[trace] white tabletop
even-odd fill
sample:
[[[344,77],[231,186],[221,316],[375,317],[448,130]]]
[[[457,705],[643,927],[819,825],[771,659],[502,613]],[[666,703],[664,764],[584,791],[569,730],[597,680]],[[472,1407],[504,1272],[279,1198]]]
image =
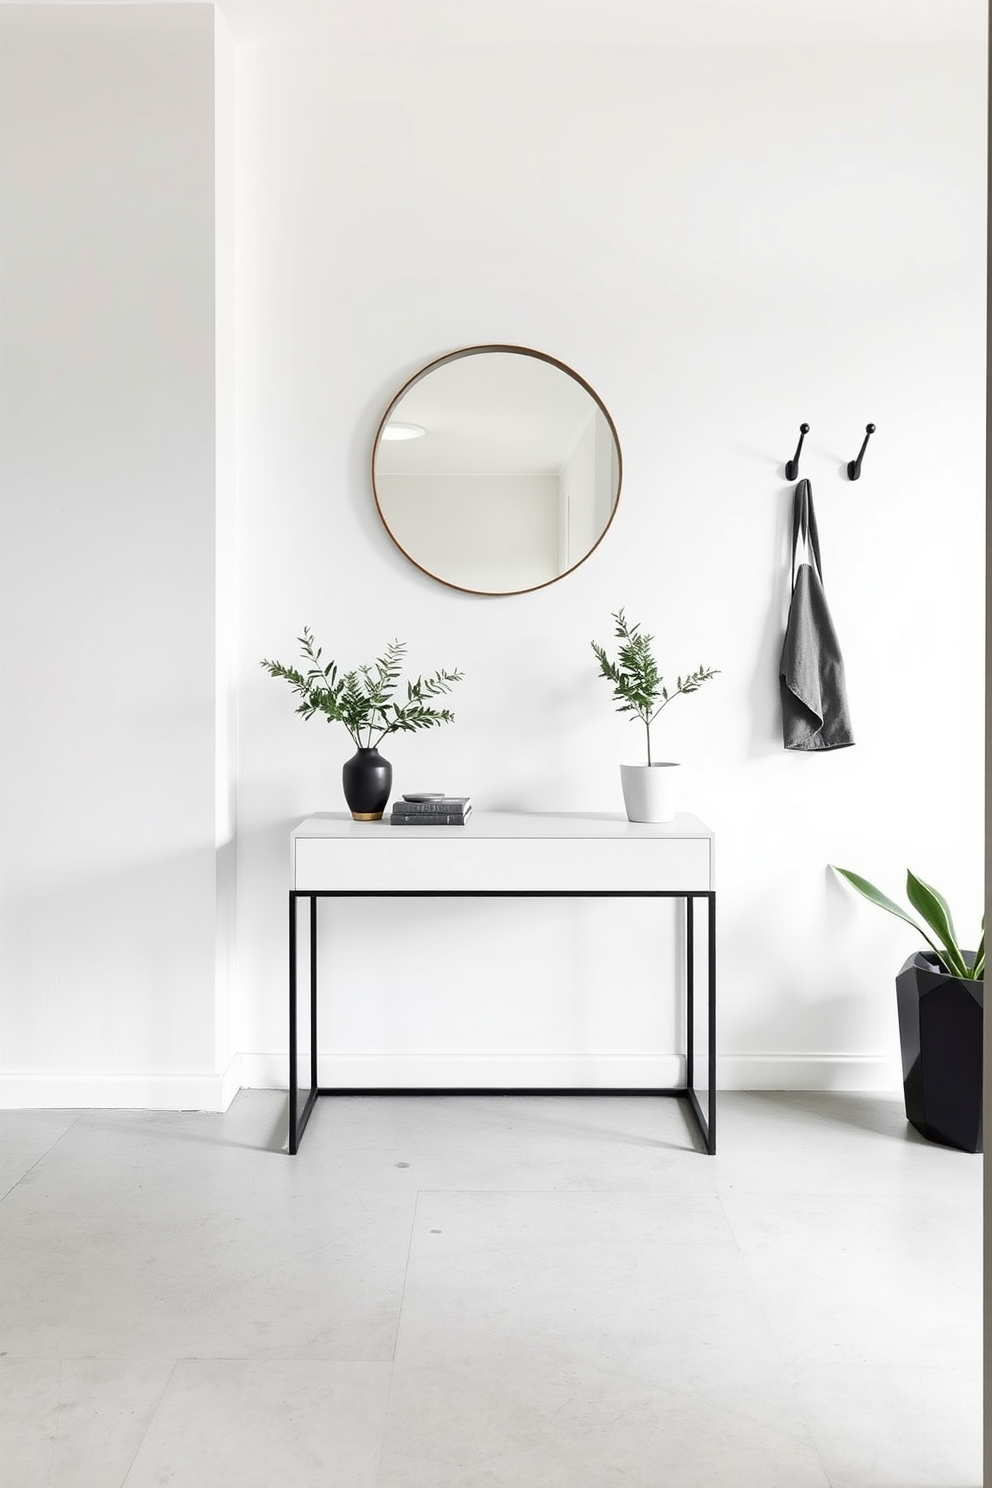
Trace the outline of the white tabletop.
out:
[[[382,839],[383,835],[397,839],[446,837],[463,838],[595,839],[713,839],[713,831],[692,814],[680,814],[668,823],[633,823],[618,813],[571,813],[478,811],[473,809],[466,824],[454,826],[393,826],[386,817],[377,822],[358,822],[345,813],[315,813],[298,824],[291,835],[295,838],[324,837],[339,839]]]

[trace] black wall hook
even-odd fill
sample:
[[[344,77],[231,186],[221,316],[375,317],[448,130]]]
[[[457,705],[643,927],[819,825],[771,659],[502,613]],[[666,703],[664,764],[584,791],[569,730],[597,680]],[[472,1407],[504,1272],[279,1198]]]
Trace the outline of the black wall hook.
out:
[[[798,444],[793,459],[787,462],[785,468],[786,479],[792,481],[798,477],[799,460],[804,438],[809,431],[810,427],[808,423],[802,423],[800,426],[800,435]]]
[[[852,482],[860,478],[862,462],[869,438],[876,430],[875,424],[869,422],[866,426],[866,433],[856,460],[850,461],[847,467],[848,477]]]

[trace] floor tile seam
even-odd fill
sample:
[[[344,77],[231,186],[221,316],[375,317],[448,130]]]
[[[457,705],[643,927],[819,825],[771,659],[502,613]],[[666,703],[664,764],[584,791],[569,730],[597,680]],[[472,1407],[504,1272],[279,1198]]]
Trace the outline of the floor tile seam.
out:
[[[172,1366],[160,1392],[154,1407],[150,1414],[123,1474],[120,1480],[119,1488],[126,1488],[127,1482],[130,1477],[136,1461],[142,1449],[152,1427],[157,1418],[170,1386],[175,1376],[180,1360],[174,1357]]]
[[[413,1249],[417,1226],[421,1194],[422,1190],[417,1189],[410,1221],[410,1228],[402,1278],[399,1290],[399,1297],[396,1312],[396,1323],[393,1335],[392,1351],[387,1362],[394,1363],[401,1322],[404,1303],[406,1295]]]
[[[61,1133],[15,1181],[0,1197],[0,1203],[4,1202],[34,1170],[77,1125],[81,1113],[77,1113],[67,1128]]]
[[[410,1233],[404,1270],[399,1296],[391,1357],[386,1361],[390,1367],[390,1374],[383,1407],[376,1462],[375,1485],[379,1484],[381,1478],[387,1431],[392,1401],[395,1376],[395,1360],[398,1344],[413,1247],[416,1232],[419,1204],[422,1191],[418,1189],[416,1193],[410,1228]]]
[[[673,1191],[662,1187],[648,1189],[640,1188],[538,1187],[517,1188],[503,1187],[476,1187],[461,1185],[438,1187],[421,1187],[417,1189],[417,1195],[449,1194],[527,1196],[549,1195],[597,1197],[606,1199],[623,1198],[656,1198],[668,1200],[712,1198],[718,1200],[721,1196],[717,1189],[704,1188]],[[762,1196],[763,1190],[755,1190],[756,1196]]]
[[[722,1197],[718,1196],[718,1201],[723,1212],[755,1303],[764,1322],[768,1337],[780,1362],[782,1373],[813,1452],[822,1472],[824,1488],[834,1488],[817,1440],[813,1432],[805,1409],[799,1397],[795,1374],[781,1342],[772,1324],[758,1290],[739,1241],[730,1216],[727,1212]]]
[[[821,1359],[807,1359],[803,1362],[793,1362],[789,1367],[794,1378],[800,1382],[809,1377],[834,1373],[849,1376],[853,1372],[875,1373],[887,1376],[910,1373],[922,1376],[933,1375],[960,1376],[972,1380],[976,1380],[976,1368],[956,1363],[931,1363],[911,1360],[896,1362],[881,1360],[862,1359],[855,1361],[844,1359],[827,1360]],[[976,1364],[980,1365],[981,1361],[976,1359]]]
[[[65,1408],[64,1383],[65,1361],[60,1358],[58,1369],[59,1374],[58,1383],[58,1402],[55,1415],[55,1421],[51,1433],[51,1437],[48,1472],[49,1483],[53,1482],[56,1452],[58,1445],[62,1416]]]
[[[283,1354],[233,1353],[212,1352],[177,1354],[144,1353],[134,1356],[119,1353],[94,1355],[57,1352],[46,1354],[29,1354],[8,1351],[0,1355],[0,1364],[27,1365],[83,1365],[127,1368],[172,1364],[170,1375],[180,1366],[191,1364],[234,1364],[276,1366],[285,1364],[359,1366],[380,1368],[393,1366],[395,1360],[391,1355],[382,1357],[329,1355],[299,1352]]]
[[[763,1200],[822,1199],[831,1203],[838,1200],[872,1198],[879,1196],[900,1197],[902,1191],[894,1191],[890,1194],[876,1189],[855,1190],[844,1188],[826,1190],[822,1187],[761,1187],[747,1188],[734,1186],[716,1190],[716,1195],[721,1201],[742,1198]]]
[[[321,1354],[295,1352],[284,1354],[265,1355],[255,1354],[224,1354],[216,1353],[186,1354],[173,1357],[174,1369],[191,1364],[201,1365],[230,1364],[258,1367],[277,1367],[285,1365],[299,1365],[308,1368],[327,1365],[344,1368],[359,1367],[373,1369],[393,1368],[394,1362],[393,1357],[357,1357],[325,1356]],[[106,1361],[127,1364],[138,1362],[156,1362],[150,1359],[144,1360],[115,1359]]]
[[[578,1189],[499,1189],[453,1187],[449,1188],[426,1188],[417,1190],[417,1203],[421,1197],[460,1195],[519,1198],[560,1196],[572,1198],[579,1196],[597,1198],[612,1201],[621,1198],[640,1200],[655,1198],[669,1204],[685,1201],[701,1202],[705,1200],[716,1201],[726,1222],[726,1216],[717,1191],[705,1189],[673,1193],[665,1190],[617,1189],[604,1190]],[[736,1235],[731,1235],[709,1239],[698,1237],[692,1241],[694,1245],[722,1248],[732,1244],[737,1249]],[[669,1241],[661,1240],[654,1243],[661,1245],[682,1246],[686,1241],[673,1239]]]

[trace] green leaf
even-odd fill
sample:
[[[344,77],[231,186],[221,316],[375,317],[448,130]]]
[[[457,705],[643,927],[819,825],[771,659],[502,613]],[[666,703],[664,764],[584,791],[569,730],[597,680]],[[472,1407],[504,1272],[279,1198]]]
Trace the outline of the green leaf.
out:
[[[969,968],[969,975],[972,980],[983,980],[985,959],[985,943],[984,920],[983,918],[983,929],[978,949],[975,960],[971,968]]]
[[[923,917],[927,924],[936,934],[945,950],[949,969],[957,976],[967,978],[968,970],[958,945],[949,907],[941,894],[909,871],[907,875],[907,896],[913,906]]]
[[[949,905],[941,893],[908,870],[907,875],[907,896],[913,906],[923,916],[927,923],[941,938],[946,943],[957,944],[957,938]]]
[[[910,924],[927,942],[943,961],[943,953],[940,946],[935,943],[919,923],[903,909],[868,881],[852,871],[841,868],[836,865],[831,865],[837,873],[847,880],[854,888],[872,903]]]

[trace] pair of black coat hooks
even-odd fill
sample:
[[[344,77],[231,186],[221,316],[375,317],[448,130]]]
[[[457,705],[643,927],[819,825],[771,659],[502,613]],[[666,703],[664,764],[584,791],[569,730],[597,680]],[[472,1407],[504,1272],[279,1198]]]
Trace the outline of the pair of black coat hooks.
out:
[[[799,460],[805,436],[810,430],[809,423],[801,423],[800,428],[800,435],[794,457],[786,463],[785,469],[786,479],[790,481],[797,479],[799,468]],[[866,426],[866,432],[857,459],[848,462],[847,471],[850,480],[854,481],[860,478],[862,462],[869,438],[876,430],[875,424],[869,422]]]

